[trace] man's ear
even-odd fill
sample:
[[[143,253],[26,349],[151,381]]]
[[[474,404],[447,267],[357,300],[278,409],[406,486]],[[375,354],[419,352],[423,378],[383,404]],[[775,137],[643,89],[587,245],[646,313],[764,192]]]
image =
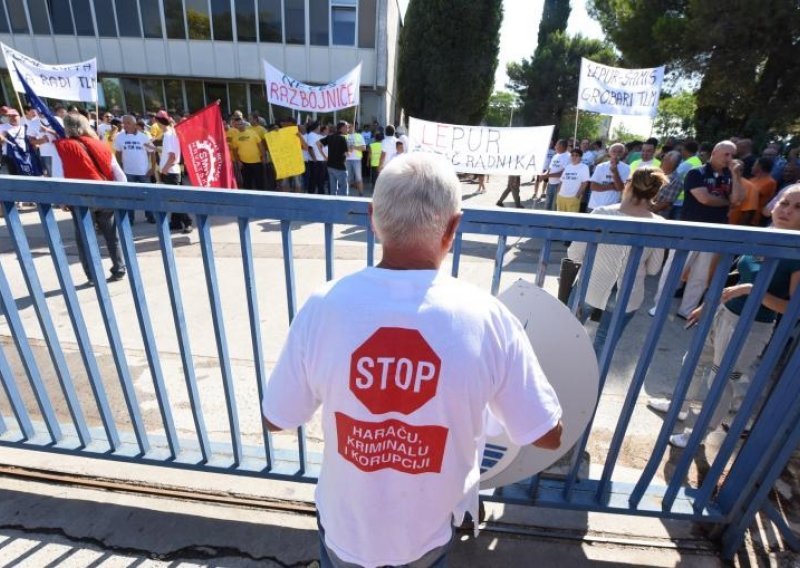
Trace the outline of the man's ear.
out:
[[[370,226],[373,233],[375,233],[375,228],[373,220],[374,211],[372,202],[368,202],[368,217]]]
[[[442,238],[442,244],[449,250],[455,238],[458,227],[463,216],[463,212],[460,211],[453,215],[448,222],[445,232]]]

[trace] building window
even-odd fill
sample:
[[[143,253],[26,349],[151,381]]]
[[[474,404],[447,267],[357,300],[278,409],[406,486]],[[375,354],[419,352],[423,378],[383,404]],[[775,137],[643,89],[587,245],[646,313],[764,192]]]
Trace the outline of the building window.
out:
[[[189,112],[196,112],[205,106],[205,102],[203,90],[203,85],[202,81],[188,80],[184,82],[185,86],[187,103]]]
[[[48,0],[51,24],[53,29],[53,33],[57,35],[71,35],[75,34],[69,0]]]
[[[7,18],[4,4],[0,1],[0,33],[9,33],[10,31]]]
[[[82,36],[95,36],[95,32],[91,9],[90,0],[71,0],[72,7],[73,11],[76,31],[77,35]]]
[[[5,0],[8,7],[8,12],[10,19],[11,31],[14,33],[26,34],[29,32],[25,11],[22,0]]]
[[[268,105],[265,93],[265,86],[262,82],[258,84],[253,83],[249,84],[250,98],[250,111],[258,111],[262,116],[266,116],[268,112]]]
[[[144,100],[145,110],[155,112],[165,107],[164,102],[163,82],[160,80],[143,79],[141,82]]]
[[[233,37],[232,28],[232,18],[230,0],[211,0],[211,7],[213,19],[213,34],[215,40],[224,41],[232,41]]]
[[[309,0],[309,29],[310,27],[309,41],[310,45],[329,46],[329,27],[328,4],[328,0]]]
[[[112,4],[112,0],[94,0],[95,9],[95,13],[97,21],[98,32],[101,37],[118,37],[115,20],[114,12]]]
[[[163,37],[159,4],[159,0],[139,0],[144,38],[157,38],[159,39]]]
[[[43,0],[28,0],[27,2],[32,29],[34,34],[47,35],[51,34],[48,12]]]
[[[356,11],[355,0],[350,1],[340,0],[334,0],[335,3],[331,6],[331,19],[332,45],[355,46],[356,42]]]
[[[136,113],[143,114],[144,110],[142,99],[141,87],[139,79],[133,78],[124,78],[120,79],[125,101],[126,112],[130,114]]]
[[[236,110],[241,110],[244,112],[248,112],[247,105],[247,86],[243,83],[229,83],[228,88],[230,107],[231,111]]]
[[[257,41],[256,32],[256,21],[255,0],[235,0],[235,4],[237,37],[238,41],[245,42],[253,42]]]
[[[100,86],[103,92],[105,108],[109,110],[121,111],[123,109],[124,103],[121,84],[119,78],[100,78]]]
[[[376,25],[377,9],[376,0],[359,0],[358,17],[358,47],[363,48],[375,48]]]
[[[186,17],[188,29],[188,35],[189,39],[211,40],[210,19],[207,0],[185,0],[186,8]]]
[[[183,96],[182,82],[179,80],[166,80],[164,82],[166,97],[166,108],[171,112],[182,114],[185,110],[185,106]]]
[[[262,42],[282,43],[282,29],[281,0],[257,0],[258,4],[258,14],[259,40]]]
[[[285,30],[286,38],[285,40],[287,44],[306,44],[305,33],[305,0],[285,0],[284,5],[285,12],[284,16],[285,20]]]
[[[182,0],[163,0],[166,30],[168,39],[186,39],[186,33],[183,10]]]
[[[116,0],[116,12],[119,32],[121,37],[142,37],[138,10],[136,2],[131,0]]]

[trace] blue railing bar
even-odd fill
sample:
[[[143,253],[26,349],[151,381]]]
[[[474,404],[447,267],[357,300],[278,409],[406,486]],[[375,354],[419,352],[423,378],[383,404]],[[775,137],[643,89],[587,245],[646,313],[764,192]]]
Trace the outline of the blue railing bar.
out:
[[[120,442],[119,436],[94,352],[69,268],[69,264],[52,207],[49,203],[40,203],[39,208],[40,219],[48,242],[49,248],[60,286],[65,298],[67,309],[75,336],[77,340],[81,357],[88,376],[91,390],[99,411],[108,444],[112,452],[118,449]],[[75,238],[80,238],[80,234],[76,234]]]
[[[629,301],[635,281],[638,268],[643,252],[643,247],[631,247],[620,291],[618,289],[615,304],[607,337],[599,358],[600,368],[600,389],[601,393],[605,383],[616,344],[620,335],[620,325]]]
[[[461,256],[463,240],[463,232],[458,231],[455,236],[455,237],[452,249],[452,259],[451,274],[454,278],[458,277],[460,266]]]
[[[281,221],[282,244],[284,264],[284,270],[286,285],[287,303],[289,323],[291,324],[296,314],[296,296],[294,262],[292,240],[291,225],[291,221]],[[298,441],[298,451],[300,466],[300,474],[307,472],[307,457],[305,443],[305,429],[303,425],[296,429]]]
[[[201,250],[209,298],[213,324],[226,402],[234,460],[234,467],[238,467],[242,459],[242,445],[236,398],[222,308],[221,303],[208,216],[198,214],[197,219]]]
[[[290,221],[281,221],[280,226],[281,226],[282,244],[286,290],[288,315],[290,325],[293,320],[297,310],[295,283],[295,276],[292,237]]]
[[[239,217],[238,221],[244,276],[244,280],[247,299],[251,338],[254,357],[254,362],[259,401],[259,410],[266,390],[266,373],[264,363],[264,354],[261,333],[261,328],[257,296],[257,291],[255,273],[253,261],[253,251],[248,219]],[[269,431],[263,420],[259,420],[261,425],[266,462],[266,471],[272,469],[274,462],[274,455]]]
[[[127,268],[127,277],[130,287],[138,323],[141,334],[158,404],[163,426],[166,434],[172,460],[180,453],[180,444],[177,434],[172,414],[171,406],[152,326],[152,321],[150,317],[140,269],[136,252],[133,233],[130,220],[131,216],[129,210],[117,211],[115,215],[120,238],[120,245]]]
[[[531,476],[528,486],[527,490],[529,495],[530,495],[531,499],[535,499],[537,494],[540,483],[541,478],[538,473]]]
[[[680,374],[674,390],[671,407],[666,414],[660,431],[648,461],[630,497],[632,507],[636,509],[661,462],[671,434],[691,383],[694,371],[696,367],[706,339],[711,328],[732,259],[732,255],[723,253],[720,257],[712,280],[706,291],[703,311],[688,350],[684,358]],[[664,286],[662,297],[672,298],[677,287],[677,282],[669,281]],[[664,511],[670,510],[667,506]]]
[[[739,437],[744,430],[754,410],[756,405],[769,390],[772,374],[786,346],[785,338],[789,337],[793,327],[800,318],[800,294],[795,294],[781,320],[774,330],[772,338],[760,362],[747,393],[709,470],[704,479],[703,483],[697,492],[695,498],[698,507],[703,507],[712,496],[720,477],[737,446]]]
[[[372,228],[371,224],[368,219],[365,226],[366,231],[367,241],[367,266],[371,267],[375,265],[375,252],[376,236]]]
[[[800,442],[800,401],[797,377],[800,376],[800,349],[797,348],[781,378],[781,383],[794,383],[786,386],[791,392],[791,396],[780,397],[777,401],[780,409],[785,409],[789,411],[776,416],[781,426],[778,430],[772,429],[770,442],[757,448],[762,460],[758,468],[750,471],[760,474],[749,479],[747,492],[740,495],[733,511],[742,513],[736,515],[735,521],[728,526],[722,536],[722,554],[724,558],[732,558],[743,540],[745,532],[776,481],[784,469],[786,464]],[[763,421],[759,424],[762,435],[770,425]],[[761,474],[761,466],[768,466],[765,472]],[[756,443],[757,439],[749,439],[748,444]]]
[[[0,301],[23,365],[32,387],[37,404],[44,418],[47,429],[53,442],[61,442],[63,435],[55,411],[48,395],[21,319],[4,270],[0,263]]]
[[[187,188],[171,189],[165,186],[139,186],[142,190],[132,191],[130,185],[107,182],[20,178],[0,175],[0,200],[13,201],[19,200],[50,202],[57,193],[63,202],[77,205],[120,209],[185,212],[220,216],[305,221],[312,217],[318,222],[367,226],[367,199],[289,194],[272,194],[240,190],[234,192]],[[609,226],[608,220],[584,215],[553,212],[467,208],[460,228],[464,233],[493,234],[504,232],[508,236],[544,238],[628,245],[636,245],[646,238],[650,247],[743,254],[754,254],[776,257],[800,259],[800,247],[796,247],[796,234],[792,231],[774,230],[696,223],[675,222],[654,224],[649,221],[621,218]]]
[[[177,272],[173,246],[169,229],[169,215],[157,210],[155,216],[163,263],[180,352],[182,366],[195,429],[199,444],[203,463],[207,462],[211,457],[211,448],[204,420],[203,413],[192,356]]]
[[[768,259],[763,263],[752,289],[746,300],[735,329],[724,354],[713,382],[707,394],[698,417],[695,423],[686,448],[680,458],[668,485],[664,500],[665,507],[670,508],[679,488],[688,472],[695,454],[706,435],[706,430],[729,379],[729,375],[735,364],[754,321],[757,312],[778,264],[778,259]]]
[[[783,516],[769,501],[765,501],[760,510],[775,524],[779,531],[783,540],[792,550],[796,552],[800,551],[800,538],[797,537],[792,529],[787,523]]]
[[[540,252],[537,268],[536,278],[535,282],[538,287],[542,288],[544,285],[550,255],[552,247],[552,242],[550,239],[546,239],[543,243]]]
[[[648,332],[644,343],[615,429],[606,458],[604,468],[598,485],[597,494],[598,501],[603,497],[609,486],[625,436],[648,370],[656,350],[657,345],[667,319],[668,311],[672,301],[672,295],[662,294],[656,309],[656,314]],[[673,289],[680,277],[688,252],[684,251],[677,251],[669,271],[665,285],[665,290]]]
[[[67,403],[67,407],[83,447],[92,441],[87,427],[83,411],[54,325],[34,263],[33,258],[15,202],[4,202],[3,206],[8,228],[29,293],[32,299],[37,317],[44,334],[44,338],[55,367],[56,374]]]
[[[641,247],[631,248],[627,262],[621,289],[617,293],[617,298],[609,328],[609,333],[599,359],[599,373],[598,396],[602,394],[613,353],[611,349],[618,338],[618,331],[635,279],[640,259],[643,251]],[[580,471],[581,459],[591,434],[598,406],[595,405],[588,423],[577,443],[571,459],[570,470],[565,482],[564,499],[570,499]]]
[[[491,286],[491,294],[495,296],[498,294],[503,267],[503,261],[506,251],[507,238],[505,234],[498,235]]]
[[[12,410],[21,430],[23,437],[23,441],[33,438],[37,433],[31,421],[15,381],[15,377],[6,357],[4,349],[0,345],[0,381],[9,400]],[[3,430],[6,430],[5,422],[3,422]]]
[[[586,248],[576,284],[577,288],[571,296],[569,306],[571,312],[576,315],[579,308],[583,305],[588,288],[588,284],[596,255],[597,243],[587,243]]]
[[[146,429],[143,422],[138,404],[135,390],[128,366],[115,315],[113,310],[102,264],[99,254],[99,245],[96,238],[93,217],[88,209],[84,207],[79,207],[76,212],[79,220],[79,230],[84,243],[88,245],[85,249],[90,268],[95,284],[95,289],[104,325],[110,344],[112,355],[122,388],[123,395],[128,413],[133,425],[137,443],[142,454],[148,453],[150,449]]]
[[[751,432],[738,454],[724,483],[717,496],[716,500],[720,508],[730,515],[749,506],[752,493],[761,485],[764,471],[773,464],[775,453],[781,450],[787,442],[788,433],[798,424],[793,417],[800,409],[796,406],[800,400],[800,360],[800,347],[795,347],[787,364],[780,376],[776,380],[776,385],[759,414],[760,418],[754,425]],[[798,441],[794,441],[790,449],[795,448]]]
[[[334,248],[333,225],[332,223],[324,223],[325,260],[326,281],[331,281],[334,277],[334,271],[333,267],[334,259]]]

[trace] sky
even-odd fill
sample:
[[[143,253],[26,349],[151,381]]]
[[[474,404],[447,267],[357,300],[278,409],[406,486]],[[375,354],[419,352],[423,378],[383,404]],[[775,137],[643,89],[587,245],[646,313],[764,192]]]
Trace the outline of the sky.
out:
[[[506,67],[507,63],[531,57],[536,48],[539,23],[542,15],[544,0],[503,0],[504,16],[500,34],[500,45],[499,62],[495,77],[495,90],[505,90],[507,80]],[[574,35],[578,33],[590,38],[603,39],[604,34],[599,24],[587,14],[585,0],[571,0],[572,8],[568,22],[567,33]],[[618,125],[624,125],[627,130],[645,136],[651,131],[651,121],[647,117],[613,117],[611,128],[611,133]]]

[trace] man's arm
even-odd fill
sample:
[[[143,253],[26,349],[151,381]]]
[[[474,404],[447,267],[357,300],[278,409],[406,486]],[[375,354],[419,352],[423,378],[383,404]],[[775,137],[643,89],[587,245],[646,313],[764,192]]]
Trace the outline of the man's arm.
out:
[[[730,204],[736,206],[743,202],[747,194],[747,189],[743,181],[743,163],[737,160],[731,164],[732,188],[730,198]]]
[[[532,443],[535,447],[552,450],[558,449],[561,445],[561,438],[563,427],[560,419],[556,426]]]
[[[730,205],[730,201],[728,198],[714,195],[710,193],[706,187],[704,186],[690,189],[689,191],[695,198],[701,204],[712,207],[726,207]]]

